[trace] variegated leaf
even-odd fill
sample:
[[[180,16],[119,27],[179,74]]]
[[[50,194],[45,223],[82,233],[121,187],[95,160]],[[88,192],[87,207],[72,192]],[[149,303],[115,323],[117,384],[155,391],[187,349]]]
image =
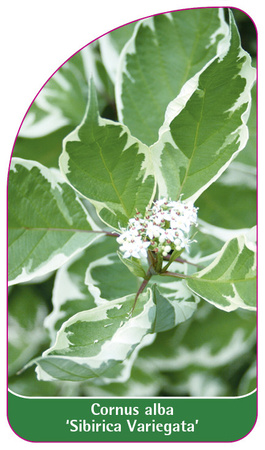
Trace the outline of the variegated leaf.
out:
[[[238,387],[238,395],[246,395],[246,394],[254,391],[257,387],[257,365],[255,360],[244,374],[242,378]]]
[[[198,222],[198,227],[196,230],[195,239],[189,247],[187,251],[183,253],[183,257],[186,257],[191,264],[186,265],[189,270],[187,274],[192,275],[196,270],[200,270],[210,264],[215,259],[222,248],[227,241],[240,236],[244,235],[254,250],[256,243],[256,227],[235,229],[227,229],[212,225],[200,219]]]
[[[92,382],[83,383],[82,388],[83,395],[91,397],[104,397],[108,396],[117,397],[135,397],[154,396],[158,395],[163,384],[163,379],[162,375],[150,373],[148,368],[144,369],[138,364],[136,359],[131,370],[129,379],[121,382],[114,380],[111,383],[103,385],[98,385]]]
[[[188,320],[174,328],[163,333],[158,333],[154,342],[151,346],[142,350],[139,355],[139,363],[144,368],[149,367],[149,370],[160,370],[170,373],[176,371],[176,378],[181,378],[181,374],[185,369],[189,368],[193,369],[193,373],[199,369],[207,370],[209,374],[214,370],[229,365],[248,356],[255,345],[256,337],[256,317],[255,313],[241,309],[227,313],[205,302],[200,302],[197,312]]]
[[[169,104],[165,121],[159,132],[159,140],[151,148],[160,195],[177,200],[180,196],[193,202],[221,175],[231,162],[246,145],[248,138],[247,120],[249,115],[251,100],[251,89],[255,79],[255,69],[251,67],[251,60],[249,55],[241,48],[239,34],[232,15],[230,13],[230,33],[218,47],[217,56],[207,63],[203,69],[199,72],[184,85],[178,97]]]
[[[48,308],[44,300],[32,286],[15,286],[12,290],[9,296],[8,313],[8,370],[9,376],[14,374],[21,369],[31,359],[36,356],[41,349],[43,345],[47,345],[47,336],[43,324],[44,319],[48,312]]]
[[[64,182],[58,171],[49,169],[36,162],[13,157],[11,164],[9,179],[8,196],[9,256],[8,265],[10,285],[15,283],[24,282],[51,272],[61,266],[71,257],[86,247],[101,235],[92,233],[91,222],[93,223],[82,203],[68,184]]]
[[[199,209],[200,218],[207,222],[216,223],[220,227],[231,229],[248,228],[256,225],[256,195],[257,197],[256,188],[257,180],[255,167],[238,162],[236,158],[226,170],[215,183],[211,184],[196,201],[196,205]]]
[[[150,289],[147,293],[140,295],[132,315],[131,312],[135,295],[130,295],[123,298],[117,299],[92,309],[78,313],[64,323],[58,333],[55,344],[44,353],[42,357],[35,361],[38,365],[37,371],[39,379],[49,380],[56,379],[74,381],[82,381],[92,378],[99,378],[106,381],[120,374],[124,360],[130,358],[133,352],[147,334],[152,333],[155,316],[155,307]]]
[[[187,285],[192,292],[206,300],[217,307],[226,311],[231,311],[240,308],[251,310],[255,310],[256,306],[256,262],[255,247],[248,241],[244,235],[239,236],[239,237],[232,239],[225,244],[217,256],[211,264],[202,270],[194,274],[190,278],[186,280]]]
[[[155,183],[153,175],[153,168],[148,148],[132,136],[126,127],[118,123],[103,119],[99,117],[95,90],[91,81],[90,88],[89,103],[86,115],[79,127],[64,140],[63,152],[60,158],[60,167],[69,182],[78,192],[91,201],[96,208],[101,219],[107,224],[119,230],[121,225],[127,227],[128,219],[134,216],[136,211],[144,213],[154,195]]]
[[[223,16],[223,11],[216,8],[199,8],[192,10],[177,11],[167,14],[157,15],[137,23],[133,36],[125,46],[121,54],[117,75],[116,92],[116,99],[119,120],[129,127],[132,134],[148,145],[153,144],[158,138],[158,129],[162,125],[166,109],[169,102],[176,98],[185,82],[197,73],[215,55],[218,43],[227,33],[228,28]]]
[[[249,138],[246,146],[243,152],[240,152],[235,161],[248,165],[246,166],[252,166],[252,168],[256,168],[257,162],[257,86],[255,83],[251,92],[252,101],[250,114],[248,122]],[[256,62],[254,58],[251,59],[255,68],[256,66]]]
[[[135,22],[124,25],[116,29],[105,35],[98,40],[100,49],[101,57],[104,65],[114,85],[116,81],[116,75],[119,64],[119,60],[120,54],[123,48],[126,43],[131,37],[133,33],[135,26]]]
[[[190,318],[197,309],[197,305],[199,300],[194,297],[186,287],[181,280],[165,283],[159,283],[159,289],[155,284],[153,287],[154,300],[156,304],[156,319],[154,331],[156,333],[168,330],[185,321]]]
[[[97,61],[101,59],[94,44],[90,44],[74,55],[62,65],[46,83],[40,91],[28,112],[22,125],[19,136],[26,138],[35,138],[47,135],[66,126],[71,126],[72,129],[80,123],[85,112],[87,102],[89,77],[93,76],[100,98],[100,105],[102,110],[106,105],[106,101],[104,98],[104,87],[101,81],[96,67]]]
[[[114,299],[122,297],[129,293],[137,292],[138,286],[138,281],[125,267],[121,262],[116,253],[117,245],[116,240],[110,237],[102,237],[86,249],[80,254],[70,260],[59,269],[55,277],[54,287],[52,296],[53,310],[49,316],[45,319],[45,325],[48,330],[53,341],[55,340],[56,334],[65,321],[80,311],[88,310]]]

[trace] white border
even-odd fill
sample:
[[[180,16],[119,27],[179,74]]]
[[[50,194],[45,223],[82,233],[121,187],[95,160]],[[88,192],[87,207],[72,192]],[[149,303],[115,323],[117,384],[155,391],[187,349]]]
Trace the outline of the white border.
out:
[[[203,399],[201,400],[208,399],[219,399],[223,400],[230,399],[238,399],[242,398],[247,397],[253,394],[258,389],[254,389],[254,390],[246,394],[239,396],[220,396],[200,397],[174,396],[159,396],[137,397],[132,396],[126,397],[107,396],[83,397],[76,396],[66,397],[61,396],[55,397],[52,396],[50,397],[24,396],[20,394],[13,392],[9,387],[8,390],[9,392],[17,397],[33,400],[36,399],[50,399],[57,400],[65,399],[69,400],[69,399],[92,400],[90,401],[101,399],[122,399],[126,398],[128,402],[133,399],[138,399],[140,398],[144,400],[156,400],[157,403],[161,399],[166,399],[173,400],[184,399],[189,400],[196,399],[196,400]]]
[[[198,7],[229,6],[241,9],[251,16],[259,30],[259,80],[264,79],[262,56],[263,52],[263,36],[264,24],[263,3],[259,0],[236,0],[229,3],[181,0],[137,0],[125,3],[119,0],[91,2],[84,0],[48,0],[36,2],[36,0],[14,0],[10,2],[3,2],[2,8],[1,41],[1,105],[0,109],[1,119],[1,136],[4,141],[1,146],[1,205],[3,212],[1,224],[2,237],[6,234],[6,226],[4,218],[6,206],[6,183],[9,161],[15,137],[26,110],[40,88],[60,65],[75,52],[89,42],[114,28],[126,23],[146,16],[171,10]],[[198,449],[226,449],[233,445],[233,449],[248,449],[251,445],[259,450],[263,432],[262,425],[265,421],[264,406],[264,387],[261,380],[264,379],[264,364],[260,350],[259,369],[259,420],[253,431],[243,440],[230,444],[197,444]],[[5,397],[6,376],[2,374],[1,429],[1,440],[11,448],[13,444],[20,448],[27,448],[31,444],[17,437],[10,429],[6,420]],[[3,237],[1,272],[2,301],[5,297],[6,272],[5,249],[5,237]],[[76,443],[40,444],[33,445],[42,449],[76,449]],[[260,286],[259,322],[261,326],[265,308],[262,304],[262,286]],[[1,360],[5,362],[5,327],[1,326],[3,354]],[[189,450],[194,444],[180,443],[177,448]],[[136,444],[154,449],[161,448],[161,444],[147,444]],[[263,89],[261,81],[259,87],[259,104],[262,105]],[[264,156],[259,153],[259,167],[265,167]],[[264,139],[260,134],[259,141],[259,149],[265,149]],[[124,444],[110,443],[109,447],[114,450],[120,445],[124,449]],[[264,187],[263,181],[260,180],[259,190],[261,199]],[[264,342],[264,331],[259,331],[259,343]],[[260,229],[264,228],[261,212],[262,205],[260,202]],[[260,254],[264,243],[260,232]],[[100,444],[89,444],[90,448],[99,448]],[[259,262],[261,275],[263,262],[260,256]],[[5,321],[5,306],[3,306],[2,320]],[[262,124],[260,107],[260,129]]]

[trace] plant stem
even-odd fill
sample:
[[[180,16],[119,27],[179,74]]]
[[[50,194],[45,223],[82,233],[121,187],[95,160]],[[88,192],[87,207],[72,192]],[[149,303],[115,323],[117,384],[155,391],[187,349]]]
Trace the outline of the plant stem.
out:
[[[175,261],[182,263],[186,263],[194,266],[198,266],[198,264],[190,262],[184,259],[179,257],[178,259],[177,257]]]
[[[28,227],[18,227],[26,230],[43,231],[51,231],[76,232],[89,233],[104,234],[108,236],[115,237],[119,237],[120,235],[119,233],[110,231],[100,230],[87,230],[77,229],[57,228],[46,228]]]
[[[154,256],[150,250],[148,250],[147,254],[148,264],[149,262],[149,267],[147,273],[148,276],[148,273],[152,275],[156,275],[157,273],[155,269],[157,263],[157,259]]]
[[[163,272],[159,274],[162,276],[169,276],[179,278],[192,278],[188,275],[180,274],[173,272],[165,271],[167,272]]]
[[[152,274],[148,274],[150,275],[145,279],[143,281],[135,297],[134,302],[132,309],[130,313],[130,317],[131,316],[135,308],[137,301],[137,300],[139,296],[144,290],[149,281],[152,276]]]
[[[161,271],[161,273],[165,272],[170,265],[176,260],[176,256],[177,258],[180,254],[182,252],[178,250],[174,250],[172,254],[170,255],[169,256],[168,262],[165,266]]]
[[[157,274],[161,273],[163,260],[163,256],[162,255],[158,253],[157,256],[157,258],[155,268],[156,273],[159,273]]]
[[[180,257],[177,257],[174,261],[178,262],[183,264],[186,263],[190,265],[196,266],[197,267],[201,267],[201,268],[203,267],[196,263],[193,263],[187,260]],[[167,261],[171,260],[170,259],[170,255],[166,255],[168,256],[164,256],[164,260]],[[165,268],[167,267],[166,265]]]

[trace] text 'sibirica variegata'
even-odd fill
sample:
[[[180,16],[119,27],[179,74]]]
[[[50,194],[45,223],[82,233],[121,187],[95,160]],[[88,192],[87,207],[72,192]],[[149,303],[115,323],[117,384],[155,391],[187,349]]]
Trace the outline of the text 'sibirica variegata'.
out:
[[[255,62],[242,46],[236,21],[231,10],[216,8],[199,8],[156,15],[111,32],[73,57],[47,83],[30,109],[15,146],[10,168],[8,210],[9,237],[10,333],[10,386],[23,395],[33,391],[41,395],[101,396],[178,395],[237,395],[253,387],[256,295],[255,160],[255,90]]]

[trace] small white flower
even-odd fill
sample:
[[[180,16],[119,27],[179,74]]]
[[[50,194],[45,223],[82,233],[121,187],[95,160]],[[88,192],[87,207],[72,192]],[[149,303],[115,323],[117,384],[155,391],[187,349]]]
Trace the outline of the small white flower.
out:
[[[160,233],[160,228],[156,225],[155,225],[151,222],[150,221],[147,225],[146,230],[146,236],[147,236],[152,240],[155,236],[155,238],[159,237]]]
[[[150,243],[151,242],[146,241],[142,241],[139,245],[139,251],[142,256],[146,256],[146,249],[149,247]]]
[[[163,244],[166,240],[166,238],[164,230],[161,230],[161,232],[159,238],[158,237],[159,243]]]
[[[133,239],[134,235],[130,230],[127,230],[121,234],[117,239],[117,241],[119,244],[123,244],[125,242],[129,242]]]
[[[128,258],[132,256],[132,257],[139,258],[142,256],[146,256],[147,254],[146,249],[150,244],[150,242],[146,241],[147,242],[142,241],[140,237],[136,237],[135,239],[131,239],[130,241],[124,241],[120,249],[123,253],[124,251],[124,258]]]
[[[173,242],[176,237],[176,230],[171,228],[164,230],[164,234],[166,238],[166,240],[168,240],[172,242]],[[180,232],[181,234],[182,236],[182,232]]]
[[[154,204],[152,208],[152,212],[155,214],[165,207],[166,206],[168,202],[167,203],[167,199],[164,198],[164,199],[157,200]]]
[[[138,212],[134,218],[129,219],[128,228],[122,230],[121,235],[117,238],[117,242],[121,244],[120,249],[124,254],[125,258],[133,257],[138,258],[142,256],[147,256],[147,249],[150,245],[153,252],[160,252],[164,257],[172,250],[180,251],[184,248],[188,248],[190,243],[189,234],[191,226],[197,224],[197,210],[191,202],[173,201],[164,198],[153,203],[152,209],[147,210],[146,214],[143,219]]]
[[[185,232],[185,233],[189,233],[190,229],[190,222],[183,217],[181,216],[177,216],[173,218],[170,223],[171,228],[175,229],[179,229]]]
[[[138,230],[142,227],[141,220],[139,219],[132,218],[130,219],[129,220],[129,225],[130,229],[133,229]]]
[[[182,248],[186,248],[187,251],[189,251],[189,246],[192,241],[187,237],[186,237],[182,240],[181,247]]]
[[[175,238],[174,245],[177,247],[175,248],[180,247],[181,249],[182,240],[178,238],[176,240]]]

